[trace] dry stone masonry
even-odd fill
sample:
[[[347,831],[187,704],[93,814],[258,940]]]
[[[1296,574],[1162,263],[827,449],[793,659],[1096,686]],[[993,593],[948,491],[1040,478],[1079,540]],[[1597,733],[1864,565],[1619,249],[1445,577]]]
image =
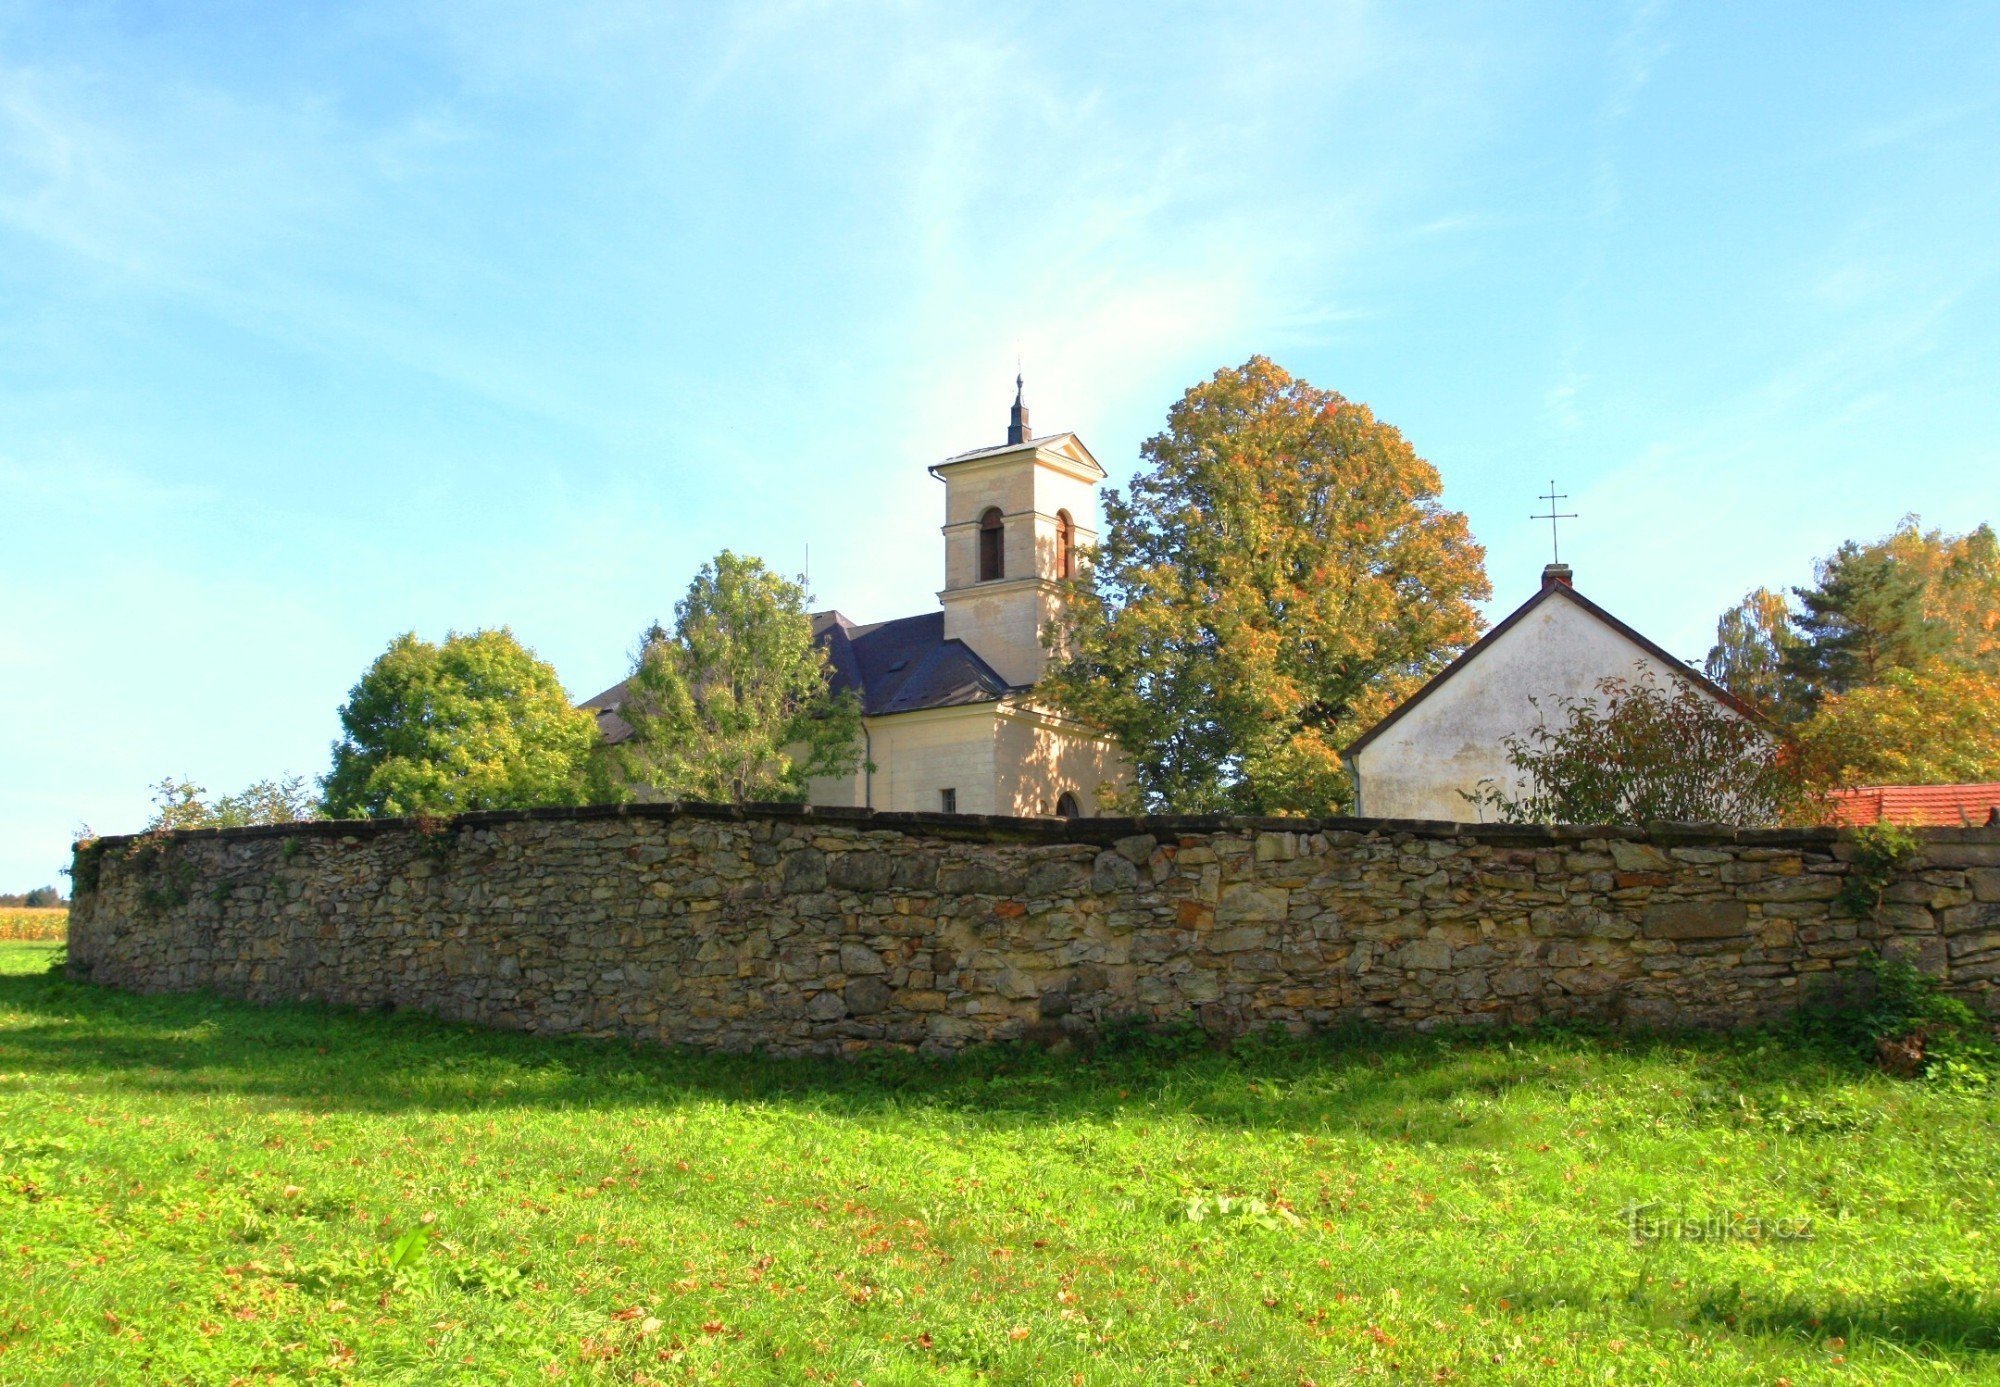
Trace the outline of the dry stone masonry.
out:
[[[392,1005],[499,1027],[612,1036],[739,1051],[842,1054],[885,1045],[945,1052],[976,1042],[1085,1036],[1111,1021],[1194,1021],[1220,1035],[1278,1024],[1297,1031],[1351,1022],[1415,1028],[1585,1016],[1634,1025],[1731,1027],[1777,1017],[1875,952],[1906,957],[1989,1015],[2000,1011],[2000,831],[1924,830],[1919,852],[1854,906],[1855,841],[1830,830],[1524,828],[1378,820],[1102,819],[1059,822],[822,809],[664,806],[471,814],[449,821],[341,822],[108,839],[78,849],[71,966],[97,982],[143,991],[209,990],[262,1002],[307,999],[366,1007]]]

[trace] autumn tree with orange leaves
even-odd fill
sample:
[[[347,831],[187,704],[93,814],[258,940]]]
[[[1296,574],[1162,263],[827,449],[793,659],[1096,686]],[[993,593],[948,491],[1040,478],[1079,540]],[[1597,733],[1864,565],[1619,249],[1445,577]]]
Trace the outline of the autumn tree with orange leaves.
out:
[[[1352,800],[1339,750],[1477,637],[1482,622],[1473,604],[1491,594],[1480,548],[1462,515],[1440,503],[1441,478],[1399,432],[1361,405],[1297,379],[1266,358],[1255,357],[1188,390],[1141,452],[1146,464],[1127,492],[1107,491],[1105,534],[1090,563],[1064,589],[1063,618],[1047,635],[1054,663],[1038,690],[1061,711],[1110,732],[1135,762],[1136,782],[1117,807],[1144,812],[1336,813]]]

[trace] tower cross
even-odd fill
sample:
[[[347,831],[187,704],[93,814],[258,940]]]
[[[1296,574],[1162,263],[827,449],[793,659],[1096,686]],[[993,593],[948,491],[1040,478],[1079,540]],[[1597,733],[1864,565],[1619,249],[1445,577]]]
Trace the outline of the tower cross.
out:
[[[1551,538],[1553,561],[1560,565],[1559,542],[1557,523],[1562,518],[1577,518],[1576,513],[1563,513],[1558,511],[1556,504],[1559,500],[1569,499],[1566,493],[1557,493],[1554,489],[1555,483],[1552,478],[1550,492],[1537,498],[1548,502],[1550,509],[1548,513],[1530,515],[1530,519],[1548,519],[1551,525]]]

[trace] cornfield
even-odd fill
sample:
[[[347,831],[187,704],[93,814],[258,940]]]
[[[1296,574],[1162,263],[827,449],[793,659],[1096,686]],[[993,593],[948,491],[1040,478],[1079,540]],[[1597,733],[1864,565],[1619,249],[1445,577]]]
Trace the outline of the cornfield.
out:
[[[66,938],[69,913],[68,908],[36,908],[0,907],[0,940],[61,940]]]

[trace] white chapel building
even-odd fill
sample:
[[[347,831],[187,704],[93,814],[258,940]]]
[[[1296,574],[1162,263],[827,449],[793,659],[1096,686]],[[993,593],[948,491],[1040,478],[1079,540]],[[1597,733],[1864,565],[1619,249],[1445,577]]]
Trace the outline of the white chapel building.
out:
[[[1520,774],[1508,763],[1505,738],[1525,736],[1545,715],[1552,721],[1560,717],[1560,699],[1597,700],[1599,682],[1608,677],[1632,680],[1648,673],[1668,688],[1674,680],[1690,685],[1736,715],[1761,723],[1764,719],[1728,691],[1576,591],[1569,566],[1557,563],[1545,567],[1541,589],[1342,752],[1355,786],[1355,814],[1369,817],[1466,821],[1479,817],[1468,798],[1489,783],[1512,795],[1522,790]]]
[[[835,692],[853,692],[862,706],[862,765],[850,776],[816,778],[809,787],[810,803],[904,811],[1076,817],[1097,815],[1105,792],[1129,779],[1129,764],[1108,737],[1037,704],[1033,692],[1046,664],[1041,632],[1057,616],[1056,590],[1095,540],[1096,491],[1106,474],[1074,432],[1032,437],[1019,379],[1005,444],[952,456],[928,469],[944,485],[944,583],[937,611],[861,625],[835,610],[814,614],[815,633],[827,652]],[[587,701],[607,742],[622,741],[632,730],[618,714],[623,684]]]

